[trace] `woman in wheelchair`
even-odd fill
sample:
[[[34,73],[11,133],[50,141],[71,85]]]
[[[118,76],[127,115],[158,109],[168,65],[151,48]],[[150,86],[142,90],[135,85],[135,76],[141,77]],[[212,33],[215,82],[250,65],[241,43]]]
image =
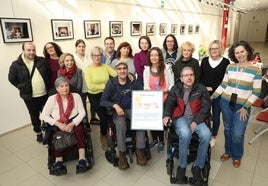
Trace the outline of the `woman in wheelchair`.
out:
[[[88,170],[87,166],[87,162],[85,156],[85,140],[83,132],[83,127],[80,123],[85,115],[85,111],[83,105],[80,95],[76,93],[70,93],[70,85],[69,80],[63,77],[61,77],[55,80],[55,87],[57,91],[57,94],[50,96],[47,101],[40,116],[43,121],[48,123],[52,126],[57,128],[59,130],[67,132],[71,132],[73,131],[77,140],[77,147],[79,155],[79,161],[76,167],[76,173],[80,173],[85,172]],[[62,175],[67,173],[66,168],[63,163],[63,159],[64,151],[58,151],[54,149],[54,155],[56,159],[55,163],[53,167],[55,175]]]
[[[179,165],[177,168],[176,179],[175,183],[182,184],[188,184],[188,179],[185,175],[187,164],[187,155],[190,142],[192,137],[192,133],[196,132],[199,137],[199,143],[197,153],[197,157],[193,165],[192,170],[193,177],[189,179],[190,184],[197,185],[199,186],[204,185],[204,180],[202,176],[202,169],[204,168],[211,135],[210,129],[207,126],[206,121],[210,114],[210,109],[211,105],[210,100],[210,96],[205,86],[199,83],[195,83],[195,75],[193,69],[190,67],[184,67],[181,72],[180,76],[181,82],[179,82],[172,87],[164,104],[163,122],[166,127],[171,120],[173,120],[175,131],[179,138],[179,143],[178,147],[179,151]]]

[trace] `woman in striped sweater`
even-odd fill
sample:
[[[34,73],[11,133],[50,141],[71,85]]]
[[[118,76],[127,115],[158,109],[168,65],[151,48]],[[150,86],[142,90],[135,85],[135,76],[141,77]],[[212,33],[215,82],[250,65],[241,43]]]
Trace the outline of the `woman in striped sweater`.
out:
[[[243,41],[239,41],[231,46],[229,50],[229,57],[234,63],[229,65],[226,69],[223,81],[213,94],[212,97],[214,99],[221,95],[221,107],[223,119],[224,126],[225,144],[225,153],[220,157],[221,161],[225,161],[231,158],[233,159],[233,166],[236,168],[240,167],[244,149],[244,136],[250,114],[250,108],[252,104],[256,101],[260,93],[261,87],[261,69],[251,64],[250,60],[251,61],[253,57],[253,50],[247,42]]]

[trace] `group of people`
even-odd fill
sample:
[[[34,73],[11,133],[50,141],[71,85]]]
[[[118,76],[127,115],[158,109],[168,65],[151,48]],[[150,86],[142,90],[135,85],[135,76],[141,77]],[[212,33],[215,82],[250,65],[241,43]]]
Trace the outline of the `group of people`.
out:
[[[173,123],[176,132],[179,137],[179,163],[176,177],[178,183],[183,184],[187,183],[185,172],[187,164],[187,153],[192,133],[196,132],[199,137],[199,146],[196,160],[192,169],[193,177],[197,184],[202,182],[201,170],[204,166],[207,148],[214,145],[220,124],[220,113],[222,112],[225,140],[225,153],[220,158],[222,162],[232,158],[234,167],[240,167],[243,152],[244,136],[250,113],[250,107],[259,96],[261,88],[261,69],[250,62],[253,58],[253,50],[247,42],[243,41],[236,42],[228,50],[229,59],[235,63],[230,64],[229,60],[223,56],[224,49],[220,41],[216,40],[211,42],[209,46],[209,56],[202,59],[201,64],[192,56],[195,50],[194,44],[187,41],[179,46],[175,36],[170,34],[165,37],[162,49],[152,46],[149,36],[141,36],[138,42],[140,52],[133,55],[131,44],[127,42],[122,42],[115,51],[115,40],[111,37],[105,38],[104,43],[105,51],[100,47],[93,47],[90,52],[91,60],[86,54],[86,43],[82,40],[77,40],[75,44],[76,50],[74,54],[62,52],[60,46],[53,42],[48,42],[44,47],[43,53],[45,58],[36,56],[35,45],[31,42],[27,42],[22,45],[22,54],[11,64],[8,77],[10,82],[17,88],[28,109],[33,127],[37,135],[37,141],[42,143],[43,139],[40,127],[40,118],[64,131],[74,131],[78,138],[79,160],[77,168],[83,171],[86,165],[84,139],[80,137],[82,123],[90,129],[90,123],[100,123],[100,139],[103,150],[108,149],[107,136],[107,122],[106,107],[113,108],[113,121],[116,127],[119,155],[119,168],[124,170],[129,167],[126,158],[125,136],[126,130],[126,119],[131,117],[131,90],[154,90],[163,91],[163,124]],[[137,131],[136,151],[137,163],[144,166],[148,163],[142,150],[145,146],[145,131]],[[157,146],[157,152],[164,152],[164,131],[151,131],[152,136],[151,149]],[[55,167],[62,168],[62,153],[56,153],[56,160]],[[90,102],[91,121],[88,120],[86,99]],[[210,118],[212,122],[212,129],[208,128]],[[52,91],[56,93],[48,98]],[[99,120],[95,119],[97,113]],[[54,91],[50,90],[54,87]]]

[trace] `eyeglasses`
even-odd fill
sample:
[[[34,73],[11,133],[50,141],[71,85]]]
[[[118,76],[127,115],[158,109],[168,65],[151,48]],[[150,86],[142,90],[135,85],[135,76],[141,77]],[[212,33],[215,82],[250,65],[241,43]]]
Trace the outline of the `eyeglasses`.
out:
[[[53,49],[54,49],[54,46],[49,46],[51,47],[46,47],[46,50]]]
[[[100,57],[103,55],[99,54],[98,54],[91,55],[95,58]]]
[[[193,74],[186,74],[182,75],[182,77],[193,77],[195,75]]]
[[[210,50],[219,50],[219,48],[210,48]]]
[[[118,67],[115,69],[119,71],[122,70],[126,70],[128,68],[126,67]]]

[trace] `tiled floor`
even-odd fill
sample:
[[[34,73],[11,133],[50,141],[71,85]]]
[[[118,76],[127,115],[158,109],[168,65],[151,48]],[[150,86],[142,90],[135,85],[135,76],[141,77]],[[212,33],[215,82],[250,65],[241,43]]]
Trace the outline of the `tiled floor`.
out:
[[[131,168],[126,171],[121,171],[107,162],[105,158],[104,153],[101,149],[98,132],[98,126],[93,126],[92,138],[94,145],[95,166],[90,170],[84,174],[76,175],[75,172],[76,161],[71,162],[67,162],[68,175],[58,177],[49,175],[46,165],[47,161],[47,148],[35,142],[35,135],[33,134],[31,125],[26,127],[4,135],[0,136],[0,186],[11,186],[15,185],[24,186],[46,186],[55,185],[59,186],[76,185],[82,186],[86,185],[103,186],[110,186],[149,185],[158,186],[171,185],[169,182],[169,177],[166,173],[165,160],[166,162],[166,153],[158,154],[156,150],[152,151],[152,158],[146,167],[141,167],[135,163],[131,164]],[[268,182],[268,133],[262,136],[251,145],[248,145],[249,140],[254,136],[254,131],[261,124],[257,122],[253,122],[248,125],[245,137],[245,152],[242,160],[242,164],[240,168],[233,168],[231,160],[223,163],[219,160],[220,155],[224,152],[224,145],[223,129],[221,125],[216,144],[212,149],[212,158],[211,163],[212,167],[210,173],[209,186],[266,186]],[[252,44],[256,50],[261,52],[261,57],[264,64],[268,65],[268,44],[258,43]],[[187,175],[190,175],[190,170],[188,167]]]

